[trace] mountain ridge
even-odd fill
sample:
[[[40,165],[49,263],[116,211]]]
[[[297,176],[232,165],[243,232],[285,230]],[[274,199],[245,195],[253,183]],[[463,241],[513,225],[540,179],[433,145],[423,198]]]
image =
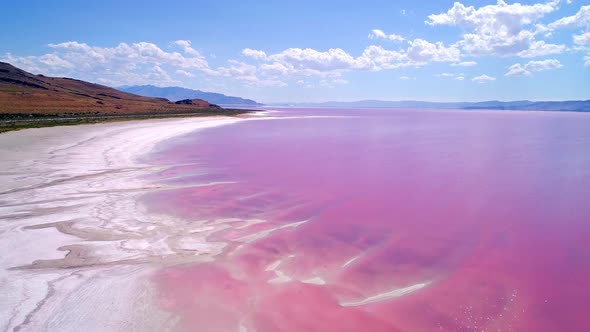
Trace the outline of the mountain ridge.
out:
[[[235,105],[258,106],[263,105],[253,100],[239,97],[225,95],[220,93],[208,92],[175,86],[169,87],[159,87],[152,85],[137,85],[135,86],[124,86],[116,87],[118,90],[143,96],[165,98],[173,101],[177,101],[187,99],[201,99],[213,104],[224,105]]]

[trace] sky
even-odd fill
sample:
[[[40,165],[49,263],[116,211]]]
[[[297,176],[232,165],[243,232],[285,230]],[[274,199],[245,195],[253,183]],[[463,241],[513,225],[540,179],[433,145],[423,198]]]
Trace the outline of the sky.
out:
[[[111,86],[136,85],[179,86],[243,97],[266,103],[281,102],[351,101],[369,99],[392,100],[460,101],[506,100],[557,100],[590,99],[590,0],[539,0],[515,2],[507,0],[355,1],[270,1],[264,0],[220,1],[110,1],[47,1],[3,0],[3,15],[0,24],[0,60],[37,74],[71,77]]]

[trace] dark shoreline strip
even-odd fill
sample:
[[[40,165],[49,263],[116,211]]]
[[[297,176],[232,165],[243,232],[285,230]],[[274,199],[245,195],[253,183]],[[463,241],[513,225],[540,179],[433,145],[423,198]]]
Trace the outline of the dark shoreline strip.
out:
[[[74,116],[61,116],[38,114],[22,115],[24,114],[0,114],[0,134],[6,132],[24,129],[33,128],[87,124],[121,121],[173,118],[188,117],[223,116],[236,116],[253,112],[253,110],[233,109],[224,109],[222,110],[209,110],[200,112],[165,114],[142,114],[118,115]]]

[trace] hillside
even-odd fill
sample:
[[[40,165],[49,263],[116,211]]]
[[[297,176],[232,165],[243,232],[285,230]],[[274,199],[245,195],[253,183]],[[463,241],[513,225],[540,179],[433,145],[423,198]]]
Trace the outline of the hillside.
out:
[[[15,67],[7,63],[0,62],[0,114],[24,115],[22,114],[39,115],[80,116],[115,115],[157,114],[203,112],[212,109],[220,109],[219,107],[202,100],[194,100],[190,103],[174,103],[162,98],[152,98],[119,91],[113,88],[69,78],[48,77],[41,75],[35,75]]]
[[[204,100],[214,104],[223,105],[237,105],[258,106],[262,105],[253,100],[230,96],[218,93],[207,92],[179,87],[158,87],[151,85],[142,85],[140,86],[125,86],[116,88],[122,91],[148,97],[159,97],[174,101],[186,99],[192,99],[196,98]]]

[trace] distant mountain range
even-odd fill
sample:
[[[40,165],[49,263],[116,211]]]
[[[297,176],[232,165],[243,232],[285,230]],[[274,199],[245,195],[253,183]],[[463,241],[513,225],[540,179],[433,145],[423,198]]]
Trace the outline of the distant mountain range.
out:
[[[222,105],[235,105],[262,106],[254,100],[231,96],[218,93],[207,92],[179,87],[159,87],[151,85],[143,85],[139,86],[125,86],[117,87],[118,90],[142,96],[165,98],[169,100],[176,101],[187,99],[201,99],[213,104]]]
[[[543,111],[567,111],[590,112],[590,100],[580,101],[530,101],[526,100],[505,102],[501,101],[467,102],[435,102],[413,101],[393,101],[371,100],[360,100],[362,101],[341,102],[303,103],[277,103],[271,105],[278,106],[305,107],[349,108],[411,108],[434,109],[477,109],[500,110],[520,110]]]

